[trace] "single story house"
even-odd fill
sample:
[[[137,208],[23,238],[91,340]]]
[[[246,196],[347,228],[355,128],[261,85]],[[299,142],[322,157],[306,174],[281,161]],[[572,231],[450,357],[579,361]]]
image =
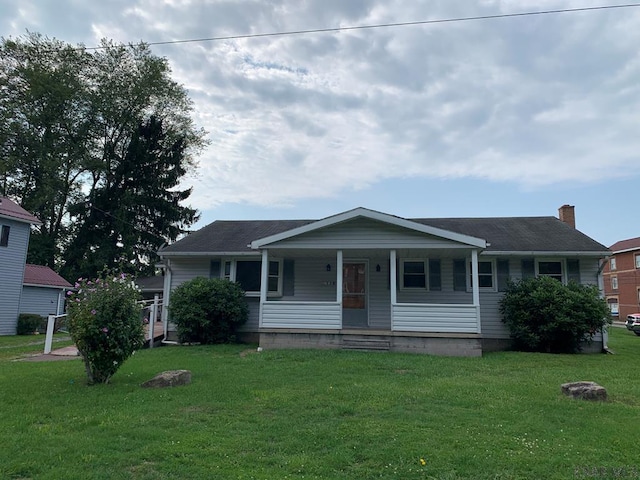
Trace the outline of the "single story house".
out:
[[[20,313],[26,313],[37,314],[45,317],[49,315],[59,315],[64,312],[65,298],[66,291],[73,288],[71,284],[50,268],[45,266],[26,264],[24,270],[24,276],[22,292],[19,309]]]
[[[572,280],[587,284],[599,285],[602,261],[611,253],[606,247],[575,229],[574,207],[565,204],[559,211],[559,217],[459,218],[424,218],[408,219],[362,208],[358,208],[319,220],[216,221],[159,251],[164,264],[164,303],[170,304],[171,291],[183,282],[199,276],[237,281],[245,289],[251,317],[243,329],[244,338],[259,342],[263,348],[360,348],[448,355],[477,356],[486,351],[506,348],[510,345],[509,334],[499,315],[499,302],[508,279],[547,275],[563,282]],[[600,351],[607,337],[598,336],[596,347]],[[163,319],[170,321],[165,310]]]

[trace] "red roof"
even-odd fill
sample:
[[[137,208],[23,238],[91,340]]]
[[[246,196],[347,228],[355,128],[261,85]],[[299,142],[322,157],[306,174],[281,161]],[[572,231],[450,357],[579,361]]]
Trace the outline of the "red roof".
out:
[[[614,254],[621,251],[631,250],[636,249],[640,249],[640,237],[638,237],[620,241],[613,244],[610,249]]]
[[[26,263],[25,268],[23,284],[30,285],[44,286],[63,287],[67,288],[72,287],[72,285],[50,268],[46,266],[27,264]]]
[[[38,219],[20,206],[16,203],[9,199],[5,197],[0,197],[0,217],[10,218],[18,221],[25,222],[32,224],[40,225],[41,223]]]

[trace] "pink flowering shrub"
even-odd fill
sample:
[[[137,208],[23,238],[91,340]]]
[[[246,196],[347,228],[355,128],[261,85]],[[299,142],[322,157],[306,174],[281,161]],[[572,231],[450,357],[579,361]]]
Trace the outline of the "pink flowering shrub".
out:
[[[84,362],[89,384],[108,383],[113,374],[118,370],[124,361],[144,344],[144,330],[141,318],[141,307],[137,302],[140,298],[139,291],[132,278],[124,274],[112,275],[107,274],[95,280],[79,279],[75,286],[77,291],[68,293],[68,325],[71,336],[77,347]]]

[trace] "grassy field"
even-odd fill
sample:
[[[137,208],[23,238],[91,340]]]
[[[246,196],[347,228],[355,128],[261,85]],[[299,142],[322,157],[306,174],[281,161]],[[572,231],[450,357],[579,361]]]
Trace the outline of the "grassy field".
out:
[[[2,446],[0,450],[0,478],[19,479],[445,479],[521,479],[640,478],[640,385],[637,368],[640,364],[640,338],[622,329],[613,329],[610,344],[616,355],[555,355],[506,352],[489,354],[481,358],[444,358],[415,355],[337,351],[257,351],[246,346],[167,347],[141,351],[125,363],[109,385],[86,387],[81,360],[40,363],[17,361],[12,357],[26,354],[30,337],[0,338],[0,389]],[[560,394],[560,383],[591,379],[606,387],[611,400],[603,404],[572,400]],[[190,386],[158,390],[145,390],[138,386],[158,372],[170,369],[191,369],[194,378]]]

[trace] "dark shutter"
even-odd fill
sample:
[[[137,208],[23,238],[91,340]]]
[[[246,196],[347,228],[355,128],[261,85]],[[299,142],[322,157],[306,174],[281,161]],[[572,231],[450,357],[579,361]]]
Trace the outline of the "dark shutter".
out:
[[[523,259],[521,262],[521,269],[522,279],[526,279],[535,277],[535,264],[533,259]]]
[[[453,287],[454,291],[466,291],[467,288],[466,283],[466,263],[465,259],[453,259]]]
[[[210,278],[220,278],[221,261],[218,259],[214,260],[211,260],[210,265]]]
[[[429,289],[432,291],[439,291],[442,289],[441,284],[441,263],[440,259],[429,259]]]
[[[294,296],[294,283],[295,285],[294,276],[294,259],[283,259],[283,296]]]
[[[573,281],[580,284],[580,276],[579,259],[567,259],[566,263],[567,267],[567,279],[569,282]]]
[[[497,259],[497,273],[498,291],[505,291],[508,282],[509,276],[509,259]]]

